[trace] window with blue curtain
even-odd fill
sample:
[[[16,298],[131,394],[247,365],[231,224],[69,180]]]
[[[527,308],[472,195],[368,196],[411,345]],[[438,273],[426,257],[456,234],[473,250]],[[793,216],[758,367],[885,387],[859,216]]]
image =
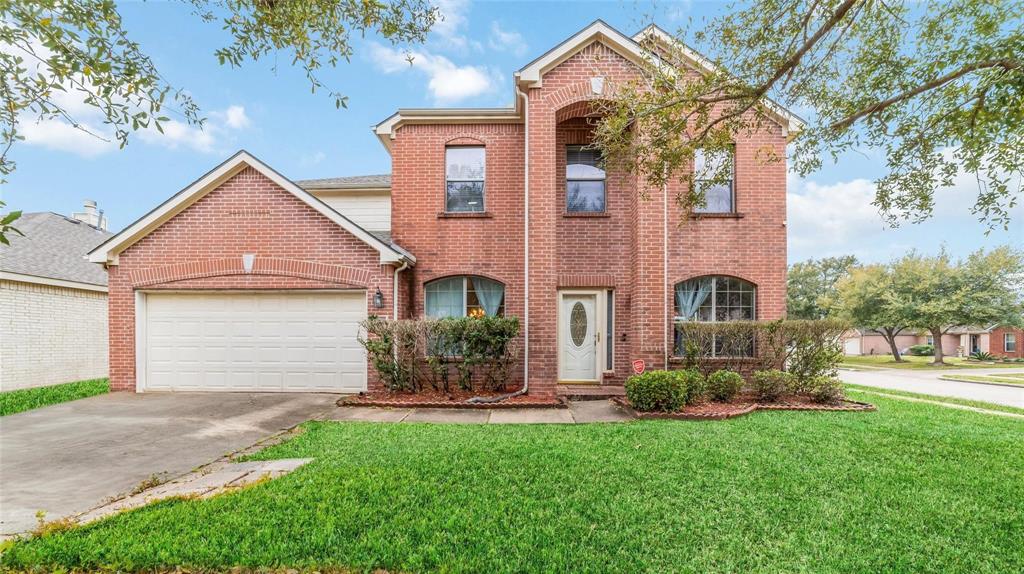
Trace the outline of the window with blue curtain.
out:
[[[753,284],[738,278],[725,276],[703,276],[683,281],[675,285],[675,321],[694,321],[713,322],[736,321],[753,321],[756,317],[756,288]],[[683,342],[678,331],[675,333],[675,350],[677,355],[683,355]],[[712,355],[716,354],[718,345],[716,342],[716,349],[705,350]],[[753,354],[753,342],[751,342],[749,354]]]
[[[440,318],[445,317],[460,317],[503,316],[505,287],[501,282],[478,276],[459,276],[440,279],[425,284],[425,311],[427,316]]]

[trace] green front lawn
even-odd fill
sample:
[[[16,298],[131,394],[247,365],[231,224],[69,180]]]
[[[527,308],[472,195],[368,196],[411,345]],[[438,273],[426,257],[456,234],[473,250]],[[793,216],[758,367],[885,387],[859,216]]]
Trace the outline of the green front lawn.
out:
[[[1009,363],[999,362],[987,363],[972,361],[955,357],[948,357],[944,358],[945,366],[936,366],[932,364],[933,356],[914,356],[906,355],[902,356],[904,362],[895,362],[891,355],[862,355],[860,356],[843,356],[843,365],[892,368],[899,369],[959,369],[982,368],[1024,368],[1024,363]]]
[[[997,375],[944,375],[940,377],[945,380],[973,382],[994,383],[1016,385],[1024,386],[1024,373],[1006,373]]]
[[[845,389],[855,391],[861,390],[867,393],[865,400],[869,402],[875,401],[872,395],[879,393],[933,401],[950,404],[960,405],[995,411],[1005,412],[1013,414],[1024,415],[1024,409],[995,403],[951,397],[925,394],[893,389],[859,385],[845,384]]]
[[[80,381],[56,385],[0,392],[0,416],[5,416],[49,405],[66,402],[109,392],[109,382],[107,378]]]
[[[1024,425],[1017,420],[853,393],[853,398],[876,402],[878,413],[764,412],[725,422],[654,421],[566,426],[435,425],[311,422],[297,438],[259,453],[256,458],[315,457],[316,461],[287,476],[213,499],[167,501],[91,525],[15,544],[2,559],[10,568],[113,568],[133,571],[165,566],[220,570],[232,567],[340,567],[358,570],[481,572],[667,572],[1021,572],[1024,568],[1020,537],[1024,522]]]

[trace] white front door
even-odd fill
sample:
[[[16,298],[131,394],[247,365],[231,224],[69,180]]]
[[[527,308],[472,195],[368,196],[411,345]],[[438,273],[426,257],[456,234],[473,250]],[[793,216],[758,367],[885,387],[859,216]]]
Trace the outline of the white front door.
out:
[[[559,377],[561,381],[578,382],[597,381],[599,372],[597,367],[598,355],[598,330],[596,294],[576,294],[562,293],[561,298],[559,336],[560,346]]]

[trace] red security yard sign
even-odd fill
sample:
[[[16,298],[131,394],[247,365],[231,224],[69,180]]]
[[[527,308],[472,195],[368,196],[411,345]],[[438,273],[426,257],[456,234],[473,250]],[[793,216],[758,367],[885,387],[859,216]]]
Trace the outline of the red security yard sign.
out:
[[[645,369],[645,361],[641,359],[632,361],[632,366],[634,374],[640,374],[644,373]]]

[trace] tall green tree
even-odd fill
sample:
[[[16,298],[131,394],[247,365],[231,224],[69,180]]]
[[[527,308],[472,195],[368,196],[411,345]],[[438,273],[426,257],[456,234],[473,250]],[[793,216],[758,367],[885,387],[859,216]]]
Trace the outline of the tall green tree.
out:
[[[830,257],[799,262],[790,266],[787,277],[787,316],[791,319],[822,319],[828,315],[828,301],[834,298],[835,286],[837,281],[849,274],[850,269],[858,263],[854,255]]]
[[[99,138],[107,137],[90,131],[73,113],[69,101],[81,102],[101,113],[106,129],[123,148],[131,131],[151,127],[161,130],[170,113],[193,125],[203,125],[200,108],[185,89],[171,85],[125,28],[115,0],[0,0],[0,182],[16,168],[8,153],[20,138],[19,123],[58,118]],[[353,56],[352,34],[372,33],[394,43],[422,42],[438,14],[428,0],[182,0],[191,5],[197,20],[219,24],[226,34],[226,43],[213,54],[221,64],[239,67],[246,62],[279,57],[304,71],[312,91],[324,89],[338,108],[347,105],[345,94],[324,85],[320,78],[321,71]]]
[[[691,41],[703,54],[695,54],[676,42],[649,41],[653,54],[638,80],[613,87],[596,133],[596,145],[656,187],[676,178],[689,190],[675,199],[686,211],[706,201],[696,179],[715,184],[730,179],[728,162],[710,162],[704,173],[693,174],[694,151],[700,148],[710,154],[728,154],[733,141],[742,134],[775,128],[777,106],[805,111],[809,124],[794,137],[789,160],[795,172],[804,176],[821,168],[825,160],[852,150],[872,150],[884,157],[886,173],[877,180],[874,203],[893,225],[907,219],[918,221],[931,216],[936,189],[952,185],[959,170],[976,175],[979,182],[973,213],[991,226],[1008,226],[1010,208],[1020,201],[1024,143],[1024,0],[938,0],[922,3],[906,0],[748,0],[724,7],[724,14],[695,29],[682,29],[669,36]],[[758,157],[763,163],[783,160],[766,148]],[[702,72],[694,60],[712,65],[714,72]]]
[[[941,338],[951,328],[957,326],[989,326],[995,324],[1020,324],[1023,310],[1022,285],[1024,281],[1024,254],[1009,247],[1001,247],[988,252],[980,250],[971,254],[967,259],[955,261],[944,252],[932,257],[911,253],[891,264],[894,287],[889,299],[911,318],[911,325],[928,331],[936,341],[934,359],[934,364],[943,364],[944,360]]]
[[[896,342],[896,337],[907,330],[913,322],[907,306],[903,305],[895,290],[896,283],[891,266],[877,264],[852,268],[848,274],[836,283],[834,293],[826,303],[834,315],[849,322],[857,328],[875,331],[883,337],[890,347],[891,353],[895,361],[904,362]]]

